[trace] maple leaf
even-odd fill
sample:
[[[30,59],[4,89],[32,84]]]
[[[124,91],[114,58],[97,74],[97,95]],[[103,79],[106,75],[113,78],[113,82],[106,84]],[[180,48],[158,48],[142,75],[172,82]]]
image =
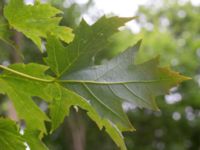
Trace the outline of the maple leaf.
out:
[[[0,149],[3,150],[25,150],[26,148],[25,144],[24,146],[25,139],[20,135],[19,130],[15,122],[8,119],[0,118]]]
[[[76,93],[65,88],[59,85],[57,85],[57,91],[55,88],[54,93],[55,91],[54,99],[50,106],[50,114],[52,121],[52,131],[56,129],[60,124],[63,120],[66,115],[68,116],[69,114],[70,107],[74,106],[78,106],[83,109],[87,111],[87,115],[97,124],[100,129],[103,129],[104,126],[106,131],[115,142],[122,150],[126,150],[126,146],[123,139],[123,136],[117,126],[114,124],[109,120],[105,118],[102,118],[88,101]]]
[[[47,41],[47,49],[48,57],[44,59],[46,60],[45,61],[51,68],[56,74],[57,76],[61,76],[63,73],[67,73],[75,71],[85,67],[92,64],[92,59],[95,55],[106,47],[109,42],[108,40],[114,33],[118,32],[118,28],[122,26],[127,22],[133,19],[133,17],[131,18],[124,18],[112,17],[110,18],[102,17],[95,23],[91,26],[90,26],[83,20],[78,27],[74,32],[76,36],[75,37],[73,41],[66,47],[65,47],[61,44],[59,40],[55,39],[55,37],[49,37]]]
[[[158,110],[155,100],[156,96],[164,94],[172,87],[185,80],[189,79],[189,78],[182,76],[177,73],[172,71],[168,68],[160,68],[158,58],[153,59],[143,64],[138,65],[134,65],[134,55],[138,50],[140,45],[140,41],[133,47],[128,49],[122,53],[118,56],[112,59],[108,62],[102,65],[98,66],[94,66],[70,73],[67,75],[60,76],[62,80],[58,81],[64,86],[80,96],[79,99],[83,98],[82,101],[89,102],[89,106],[92,106],[90,109],[86,109],[89,113],[92,107],[96,113],[99,119],[95,119],[91,118],[98,124],[100,124],[105,127],[107,132],[113,139],[118,146],[122,149],[126,149],[123,142],[123,135],[119,132],[125,131],[129,131],[134,130],[122,108],[122,103],[127,102],[131,103],[136,106],[142,108],[147,108],[151,109]],[[64,114],[68,114],[69,109],[66,109],[70,102],[72,101],[70,96],[62,96],[66,94],[63,94],[59,89],[54,93],[59,93],[54,100],[50,108],[52,120],[53,130],[61,123],[65,116]],[[75,105],[80,106],[81,108],[85,108],[77,102],[79,98],[73,98],[77,100],[76,101]],[[76,60],[80,63],[82,62],[79,59]],[[113,136],[114,133],[119,135],[117,136]],[[54,43],[58,42],[55,38],[56,42],[50,42]],[[107,122],[103,122],[103,120]],[[113,124],[115,127],[114,129]]]
[[[17,112],[18,116],[20,119],[24,119],[26,123],[26,127],[33,130],[37,129],[45,133],[46,129],[44,125],[44,120],[49,121],[49,118],[40,109],[34,102],[32,99],[33,96],[38,96],[48,101],[52,98],[48,96],[46,91],[47,89],[48,91],[49,87],[48,85],[43,83],[44,82],[36,82],[32,80],[25,78],[23,78],[19,75],[26,73],[26,76],[31,76],[31,75],[37,78],[43,79],[45,77],[44,72],[48,67],[42,65],[34,64],[30,64],[26,65],[22,64],[15,64],[10,66],[4,73],[0,77],[0,93],[5,93],[9,96],[12,101]],[[16,72],[20,72],[20,74],[16,76],[13,72],[8,71],[12,69]],[[50,77],[46,76],[46,80]]]
[[[34,5],[25,5],[23,1],[24,0],[11,0],[8,4],[4,9],[4,14],[8,21],[10,25],[18,31],[22,32],[24,34],[29,38],[41,49],[42,44],[41,39],[42,38],[46,38],[48,34],[51,34],[64,41],[68,43],[72,41],[73,38],[72,29],[69,28],[64,26],[59,26],[59,23],[61,19],[60,17],[54,17],[58,14],[62,13],[61,11],[53,7],[49,4],[43,4],[37,3]]]
[[[26,64],[28,65],[22,64],[17,64],[11,65],[7,68],[3,66],[1,66],[5,71],[0,77],[0,93],[7,94],[12,101],[17,112],[18,118],[24,120],[26,126],[23,137],[24,137],[26,143],[28,143],[29,147],[32,149],[42,150],[46,150],[47,148],[41,141],[41,139],[46,132],[46,128],[43,121],[51,121],[41,109],[36,105],[32,99],[32,97],[36,96],[41,98],[45,100],[46,102],[50,103],[52,99],[51,95],[52,89],[53,84],[44,82],[54,79],[53,78],[44,74],[44,72],[49,68],[46,66],[33,63]]]
[[[158,58],[153,59],[145,63],[138,65],[133,64],[135,54],[139,48],[140,42],[133,47],[128,49],[122,53],[120,55],[101,65],[97,66],[88,67],[79,71],[73,72],[66,75],[62,76],[62,80],[53,78],[43,73],[49,68],[46,66],[31,63],[26,65],[20,64],[11,65],[10,68],[2,67],[5,71],[0,78],[0,93],[6,93],[12,99],[20,118],[25,120],[28,128],[29,134],[34,135],[27,138],[28,141],[32,147],[38,146],[42,144],[37,138],[38,129],[43,132],[45,132],[44,121],[49,119],[38,108],[31,99],[31,96],[38,96],[47,100],[50,104],[50,113],[52,124],[52,131],[56,129],[63,120],[65,116],[69,114],[69,108],[72,106],[78,106],[86,110],[89,117],[97,124],[101,130],[104,126],[106,131],[122,150],[127,150],[123,140],[122,132],[134,130],[122,108],[122,103],[125,102],[133,103],[135,106],[148,108],[157,110],[158,109],[155,102],[155,97],[165,93],[172,87],[182,81],[189,79],[189,78],[182,76],[177,73],[172,71],[168,68],[160,68],[159,65]],[[38,114],[31,117],[31,114]]]
[[[177,73],[172,71],[168,68],[159,68],[159,63],[158,58],[153,59],[145,63],[138,65],[133,64],[135,54],[139,48],[140,42],[132,48],[130,48],[108,62],[102,65],[90,67],[70,74],[61,78],[66,80],[61,80],[62,85],[78,94],[94,108],[98,115],[102,120],[106,120],[111,123],[115,125],[118,131],[129,131],[134,130],[123,110],[122,105],[123,102],[127,102],[131,103],[136,106],[142,108],[142,107],[151,109],[158,110],[155,100],[156,96],[164,94],[172,87],[185,80],[188,80],[189,78],[182,76]],[[121,149],[125,149],[122,143],[118,137],[111,136],[115,142]],[[110,136],[113,132],[110,128],[105,128]],[[57,109],[59,109],[64,105],[59,105]]]
[[[133,131],[134,129],[129,120],[122,107],[123,103],[128,102],[138,107],[158,110],[155,100],[156,96],[165,94],[170,88],[185,80],[190,79],[173,71],[169,68],[163,68],[159,67],[159,59],[155,58],[142,64],[134,65],[134,57],[140,46],[141,42],[139,42],[102,65],[94,65],[94,60],[99,53],[105,51],[108,47],[112,48],[109,40],[114,34],[118,33],[118,28],[124,25],[124,23],[134,18],[123,18],[113,17],[109,18],[103,17],[90,27],[84,20],[75,31],[75,38],[71,43],[73,36],[70,29],[65,27],[59,26],[60,18],[54,16],[61,12],[48,4],[37,3],[34,5],[25,5],[22,0],[11,0],[4,9],[5,15],[8,20],[9,24],[17,30],[22,32],[36,43],[41,49],[41,38],[47,38],[47,43],[46,47],[48,56],[44,59],[48,66],[41,65],[33,63],[27,64],[15,64],[8,67],[0,65],[1,69],[5,70],[0,76],[0,93],[7,94],[13,102],[18,114],[19,118],[25,120],[26,126],[25,134],[23,136],[28,144],[33,149],[47,149],[41,141],[42,135],[47,132],[43,121],[50,121],[49,117],[36,105],[32,99],[35,96],[40,97],[50,104],[50,115],[52,126],[52,132],[63,122],[65,116],[69,114],[70,107],[74,106],[78,106],[87,111],[88,116],[97,124],[100,129],[104,127],[106,131],[121,150],[126,150],[126,146],[124,142],[122,132],[125,131]],[[44,73],[50,68],[55,73],[56,78],[50,76]],[[67,46],[63,46],[60,39],[66,42],[70,42]],[[127,48],[131,44],[125,43],[122,48]],[[117,39],[123,41],[123,37],[118,34]]]
[[[126,149],[121,132],[134,130],[133,126],[130,123],[122,107],[123,102],[128,102],[138,107],[158,110],[155,100],[156,96],[165,94],[172,87],[189,78],[182,76],[177,73],[172,71],[168,68],[160,68],[158,58],[153,59],[143,64],[138,65],[134,65],[134,57],[139,48],[141,42],[139,42],[133,47],[129,48],[118,56],[112,59],[108,62],[98,66],[91,66],[92,59],[100,52],[103,51],[108,47],[112,48],[108,39],[118,32],[118,27],[122,26],[125,22],[130,20],[130,18],[126,19],[113,17],[114,18],[106,18],[104,17],[91,26],[88,25],[83,21],[75,31],[75,39],[66,48],[56,37],[49,37],[47,40],[47,51],[48,57],[44,60],[61,80],[57,80],[57,88],[54,89],[54,98],[50,108],[50,114],[52,121],[52,131],[56,129],[64,119],[65,115],[69,115],[69,106],[76,105],[88,111],[89,114],[95,113],[94,117],[89,115],[91,119],[95,121],[100,128],[105,127],[106,131],[120,148],[124,150]],[[66,88],[64,91],[60,84],[61,84]],[[124,47],[130,46],[129,44],[125,44]],[[123,37],[119,37],[120,40],[123,41]],[[84,108],[86,104],[88,107]]]
[[[26,141],[28,145],[31,150],[48,150],[48,149],[44,143],[43,143],[41,139],[41,135],[40,131],[36,130],[25,129],[23,137]]]

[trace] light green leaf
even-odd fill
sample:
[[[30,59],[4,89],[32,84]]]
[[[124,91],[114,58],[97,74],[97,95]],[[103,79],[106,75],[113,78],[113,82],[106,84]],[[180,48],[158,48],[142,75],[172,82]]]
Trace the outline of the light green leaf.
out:
[[[7,71],[6,70],[3,76],[4,77],[8,77],[12,80],[14,80],[18,82],[17,87],[18,85],[18,90],[26,92],[24,93],[29,93],[33,96],[37,96],[43,98],[45,101],[50,102],[51,100],[52,99],[50,95],[52,87],[50,87],[54,85],[50,84],[45,84],[53,80],[53,77],[51,77],[45,74],[45,72],[50,68],[47,66],[34,63],[24,64],[18,63],[20,64],[14,64],[9,66],[9,68],[21,73],[22,74],[15,75],[17,74]],[[37,80],[38,78],[39,80],[39,81]],[[23,76],[24,75],[26,76]]]
[[[23,136],[24,140],[25,138],[28,145],[31,150],[48,150],[48,148],[43,144],[45,143],[42,143],[41,139],[40,135],[41,136],[39,131],[37,130],[30,130],[26,129],[24,134]]]
[[[8,119],[6,119],[0,118],[0,149],[3,150],[25,150],[26,148],[26,146],[24,144],[25,140],[22,137],[19,132],[19,130],[16,125],[16,123]]]
[[[41,49],[41,38],[46,38],[48,34],[51,34],[64,41],[68,43],[72,41],[73,37],[72,31],[70,28],[63,26],[59,26],[59,23],[61,19],[60,17],[55,17],[56,15],[61,13],[61,11],[53,7],[49,4],[43,4],[37,3],[34,5],[25,5],[22,0],[11,0],[8,4],[4,9],[4,14],[7,19],[9,23],[12,27],[26,35],[29,38]]]
[[[119,27],[123,26],[125,22],[129,21],[134,18],[123,18],[113,17],[109,18],[103,17],[96,22],[96,23],[91,26],[90,26],[83,20],[75,31],[75,37],[73,41],[67,47],[63,47],[62,45],[57,39],[53,38],[49,38],[47,45],[47,49],[48,57],[46,58],[46,62],[57,75],[58,76],[62,75],[63,73],[66,74],[83,68],[86,67],[92,63],[92,59],[95,55],[106,47],[109,42],[108,40],[110,36],[117,32]]]
[[[46,132],[45,126],[44,125],[44,121],[47,120],[48,120],[48,118],[39,108],[32,100],[30,95],[27,93],[18,90],[18,85],[20,82],[21,81],[17,80],[7,77],[2,77],[4,78],[0,78],[0,83],[2,88],[3,87],[4,92],[7,93],[7,94],[12,101],[19,117],[20,119],[24,119],[26,123],[26,126],[31,129],[38,129],[44,132]]]
[[[29,129],[36,130],[36,129],[46,133],[46,129],[44,125],[44,121],[48,121],[49,120],[47,116],[40,109],[34,102],[32,99],[33,96],[38,96],[42,98],[46,98],[47,102],[48,101],[52,98],[48,95],[47,91],[50,87],[49,84],[46,84],[42,82],[38,82],[31,79],[21,77],[20,75],[16,75],[12,72],[5,72],[4,74],[0,76],[0,89],[1,93],[6,93],[10,98],[13,102],[15,108],[20,119],[24,119],[26,123],[26,127]],[[14,71],[21,71],[21,74],[26,73],[26,76],[40,77],[41,79],[45,77],[44,72],[47,68],[48,67],[36,64],[23,65],[25,64],[16,64],[9,67],[16,70]],[[50,78],[47,75],[46,79]]]
[[[23,136],[26,141],[31,149],[46,150],[47,148],[41,141],[42,135],[46,132],[46,128],[43,121],[49,121],[49,119],[32,100],[32,97],[35,96],[42,98],[48,102],[51,102],[52,98],[51,95],[54,84],[46,81],[52,81],[53,78],[48,76],[44,74],[48,68],[47,66],[31,63],[26,65],[24,64],[15,64],[8,67],[0,77],[0,92],[8,95],[13,102],[15,108],[20,119],[24,119],[26,126],[25,133]]]

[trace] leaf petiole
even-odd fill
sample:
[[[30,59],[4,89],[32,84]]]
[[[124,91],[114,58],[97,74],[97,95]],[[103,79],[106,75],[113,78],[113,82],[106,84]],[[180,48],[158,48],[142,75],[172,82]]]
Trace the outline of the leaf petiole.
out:
[[[36,77],[26,74],[23,73],[12,69],[4,66],[2,65],[0,65],[0,69],[2,69],[12,73],[18,75],[22,77],[26,77],[25,78],[37,81],[49,83],[56,81],[53,79],[52,80],[44,79]]]

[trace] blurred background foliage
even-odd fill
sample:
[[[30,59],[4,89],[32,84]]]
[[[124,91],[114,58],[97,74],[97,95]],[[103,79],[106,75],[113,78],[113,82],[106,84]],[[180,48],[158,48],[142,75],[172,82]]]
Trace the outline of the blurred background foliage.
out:
[[[117,54],[124,50],[125,47],[133,45],[140,39],[144,39],[140,50],[135,58],[135,63],[141,63],[159,55],[162,66],[170,65],[175,70],[180,72],[185,75],[192,77],[192,80],[184,83],[179,86],[172,88],[168,94],[156,99],[161,111],[155,112],[150,110],[134,108],[134,106],[125,104],[124,108],[127,112],[131,121],[134,125],[137,131],[132,133],[124,133],[126,142],[129,150],[200,150],[200,57],[200,2],[193,0],[147,0],[142,4],[135,3],[136,6],[133,6],[133,12],[138,18],[128,23],[126,27],[109,39],[111,41],[107,48],[103,52],[99,53],[96,59],[96,64],[99,64],[110,59]],[[75,112],[72,108],[71,116],[67,118],[58,130],[51,135],[44,136],[44,141],[48,146],[52,150],[117,150],[118,149],[104,131],[100,132],[96,125],[87,118],[84,111]],[[0,40],[0,62],[2,64],[7,65],[11,63],[23,61],[26,63],[36,61],[43,64],[42,56],[46,54],[41,54],[35,45],[29,40],[19,33],[13,30],[8,32],[5,20],[2,15],[2,9],[7,0],[0,0],[0,39],[3,37],[7,40]],[[113,12],[108,13],[99,9],[95,4],[95,0],[48,0],[56,7],[62,9],[64,13],[63,16],[62,24],[75,28],[83,16],[90,25],[100,17],[105,14],[109,16],[121,14]],[[9,116],[16,120],[15,114],[13,111],[9,101],[6,97],[0,96],[0,116]],[[125,0],[120,7],[126,10],[125,6],[132,5],[134,0]],[[46,110],[46,104],[38,100],[35,100],[42,109]],[[106,3],[111,9],[115,4],[115,0],[111,3]],[[26,3],[31,3],[34,1],[27,0]],[[11,43],[10,39],[14,40]]]

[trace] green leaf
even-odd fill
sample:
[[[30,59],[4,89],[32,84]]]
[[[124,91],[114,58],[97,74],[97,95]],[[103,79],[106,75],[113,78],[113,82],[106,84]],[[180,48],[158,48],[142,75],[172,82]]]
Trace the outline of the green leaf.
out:
[[[46,98],[47,101],[52,98],[48,95],[48,89],[51,89],[49,84],[46,84],[42,82],[36,81],[21,77],[21,76],[13,74],[13,72],[4,72],[4,74],[0,76],[0,92],[2,93],[6,93],[10,98],[13,102],[15,108],[20,119],[24,119],[26,123],[26,127],[29,129],[36,130],[36,129],[46,133],[46,129],[44,125],[44,121],[48,121],[49,119],[40,109],[34,102],[32,99],[33,96],[38,96],[42,98]],[[26,73],[26,76],[31,75],[34,77],[40,77],[41,79],[45,77],[44,72],[47,68],[48,67],[36,64],[30,64],[26,65],[22,64],[16,64],[9,67],[16,70],[14,71],[21,71],[21,74]],[[47,75],[46,79],[50,78]]]
[[[138,106],[152,109],[157,110],[157,107],[155,103],[155,96],[161,95],[166,93],[169,88],[188,78],[182,76],[177,73],[173,72],[166,68],[159,68],[158,58],[153,59],[145,63],[138,65],[133,64],[134,60],[134,56],[140,45],[140,41],[134,47],[129,49],[122,53],[118,56],[110,60],[109,62],[99,66],[96,66],[73,73],[63,77],[68,83],[66,85],[73,89],[77,87],[78,88],[83,89],[92,95],[93,91],[96,93],[94,89],[99,88],[98,96],[102,94],[102,97],[112,95],[111,98],[118,99],[127,100],[125,101],[131,102]],[[110,91],[108,95],[101,93],[108,93]],[[78,89],[75,90],[80,93]],[[73,82],[70,85],[69,82]],[[91,99],[96,99],[95,97]]]
[[[47,148],[41,141],[42,135],[46,132],[46,128],[43,121],[49,121],[49,119],[32,100],[31,97],[36,96],[42,98],[48,102],[51,102],[52,98],[51,96],[52,90],[54,86],[53,83],[43,82],[41,81],[45,81],[52,80],[52,78],[44,74],[48,68],[47,66],[31,63],[26,65],[24,64],[15,64],[10,66],[0,77],[0,92],[9,96],[13,102],[19,118],[25,120],[26,126],[25,133],[23,136],[26,141],[31,149],[46,150]],[[36,80],[40,78],[40,81]]]
[[[11,79],[13,78],[9,78],[5,77],[7,78],[2,78],[0,79],[1,87],[3,87],[4,92],[7,93],[7,94],[12,101],[19,117],[20,119],[24,119],[28,128],[33,129],[38,129],[44,132],[46,132],[45,126],[44,125],[44,121],[47,120],[48,120],[48,118],[31,99],[31,95],[22,91],[19,91],[18,88],[19,80]]]
[[[56,74],[57,76],[61,76],[64,72],[66,74],[83,68],[86,67],[92,63],[92,59],[95,55],[106,47],[109,42],[108,40],[113,34],[117,32],[119,27],[123,26],[125,22],[129,21],[134,18],[123,18],[113,17],[109,18],[103,17],[96,22],[96,23],[91,26],[90,26],[83,20],[75,31],[75,37],[73,41],[66,47],[62,46],[62,44],[55,38],[50,37],[47,42],[47,50],[48,56],[46,59],[47,63]]]
[[[89,117],[94,121],[95,121],[101,130],[104,126],[106,131],[114,141],[122,150],[127,150],[123,140],[122,132],[134,130],[122,108],[123,102],[128,102],[134,104],[135,106],[153,109],[158,109],[155,103],[155,97],[167,92],[169,88],[188,78],[182,76],[175,72],[173,72],[168,68],[159,68],[158,58],[153,59],[145,63],[138,65],[134,65],[134,56],[140,45],[140,41],[134,47],[127,50],[103,65],[91,67],[63,76],[64,80],[57,80],[44,74],[49,67],[32,63],[27,65],[21,64],[16,64],[9,67],[11,68],[0,67],[6,70],[0,78],[0,93],[6,93],[12,99],[20,118],[26,121],[27,128],[30,132],[28,142],[33,147],[43,145],[38,138],[40,131],[45,132],[44,121],[48,119],[40,109],[34,103],[31,98],[33,96],[50,99],[50,114],[52,121],[52,131],[56,129],[64,119],[65,115],[69,115],[69,108],[72,106],[78,106],[86,110]],[[62,87],[60,84],[64,85],[66,88]]]
[[[46,38],[48,34],[51,34],[64,41],[68,43],[72,41],[73,37],[72,31],[70,28],[63,26],[59,26],[59,23],[61,19],[60,17],[55,17],[56,15],[61,13],[61,11],[53,7],[49,4],[43,4],[37,3],[34,5],[25,5],[22,0],[11,0],[8,4],[4,9],[4,14],[7,19],[9,23],[12,27],[26,35],[29,38],[41,49],[41,38]]]
[[[14,64],[9,66],[9,68],[16,71],[20,73],[21,74],[16,74],[13,72],[5,71],[3,75],[4,78],[9,78],[18,82],[17,87],[18,85],[18,90],[24,91],[24,93],[28,93],[32,95],[32,96],[36,96],[40,97],[45,100],[45,101],[50,102],[52,98],[51,97],[49,93],[50,92],[51,94],[51,90],[53,85],[51,84],[47,84],[45,83],[54,79],[44,73],[50,68],[47,66],[34,63],[25,64],[17,63],[19,64]],[[37,80],[38,78],[39,80],[39,81]],[[43,81],[47,81],[45,82]]]
[[[22,137],[19,132],[19,130],[16,125],[16,123],[8,119],[6,119],[0,118],[0,149],[3,150],[25,150],[26,148],[26,146],[24,144],[25,140]]]
[[[130,47],[136,43],[135,34],[131,33],[130,30],[123,30],[121,31],[116,33],[112,36],[109,39],[109,44],[106,46],[104,50],[103,50],[99,53],[98,54],[95,58],[95,63],[100,64],[103,58],[104,59],[110,59],[114,56],[125,50],[129,47]]]
[[[67,57],[68,53],[66,49],[58,39],[52,36],[49,36],[47,40],[47,44],[46,47],[48,55],[48,57],[44,59],[46,63],[50,66],[52,71],[58,76],[60,76],[63,72],[64,70],[65,72],[66,64],[68,64],[68,59]]]
[[[25,141],[27,142],[30,149],[33,150],[48,150],[48,148],[43,144],[45,143],[42,143],[40,136],[40,132],[37,130],[30,130],[26,129],[24,134],[23,137],[23,138],[27,140]]]
[[[108,18],[103,17],[93,25],[89,26],[84,20],[75,31],[76,35],[74,41],[70,43],[67,47],[63,46],[59,39],[62,34],[61,28],[57,29],[52,27],[47,30],[38,31],[43,28],[43,26],[35,28],[30,28],[37,32],[29,32],[34,33],[31,38],[37,35],[37,39],[41,45],[41,37],[45,37],[49,35],[47,39],[47,52],[48,56],[45,61],[56,75],[56,79],[45,74],[49,67],[32,63],[26,65],[22,64],[9,65],[9,69],[1,65],[0,68],[6,70],[0,77],[0,92],[9,96],[13,102],[20,119],[24,119],[26,123],[26,129],[24,137],[27,139],[27,142],[32,149],[39,149],[44,150],[46,148],[41,141],[42,136],[46,131],[44,121],[49,121],[49,119],[32,100],[33,95],[39,97],[50,103],[50,114],[52,122],[52,127],[51,131],[55,130],[61,123],[66,115],[69,115],[69,109],[73,106],[78,106],[86,110],[89,117],[97,124],[100,129],[104,128],[113,140],[122,150],[127,150],[123,138],[122,131],[133,131],[134,129],[123,109],[122,105],[126,102],[141,108],[146,108],[158,110],[155,100],[156,96],[165,94],[170,88],[183,81],[190,79],[172,71],[168,68],[160,68],[158,58],[155,58],[142,64],[134,65],[134,57],[139,48],[141,42],[139,42],[133,47],[126,50],[118,56],[103,64],[98,66],[92,66],[93,60],[100,52],[105,51],[108,47],[112,48],[109,39],[118,32],[118,28],[128,21],[133,18],[120,18],[116,17]],[[4,10],[10,11],[15,8],[20,12],[15,13],[24,16],[22,24],[17,18],[17,14],[14,18],[7,13],[11,20],[15,22],[13,26],[17,29],[27,35],[26,27],[29,26],[30,18],[33,18],[32,22],[44,20],[45,24],[49,21],[50,27],[56,19],[58,26],[59,19],[54,17],[59,11],[47,4],[40,4],[38,3],[33,6],[25,6],[21,0],[14,1],[12,0]],[[48,10],[52,13],[42,15],[46,17],[41,18],[41,15],[37,13]],[[59,37],[52,33],[55,31],[60,35]],[[21,10],[24,10],[27,14],[25,17]],[[14,7],[19,2],[19,9]],[[122,48],[129,46],[126,42]]]
[[[102,118],[108,120],[116,126],[119,131],[125,131],[134,130],[130,123],[122,108],[123,102],[127,102],[131,103],[136,106],[142,108],[142,107],[151,109],[158,110],[155,100],[156,96],[164,94],[172,87],[176,85],[182,81],[189,79],[189,78],[182,76],[175,72],[174,72],[167,68],[159,68],[158,58],[153,59],[145,63],[138,65],[133,64],[134,60],[134,56],[140,45],[139,41],[134,47],[127,50],[103,65],[91,67],[75,72],[64,77],[66,81],[61,81],[65,87],[77,93],[82,97],[88,101],[98,114]],[[116,137],[112,136],[113,140],[116,141]]]
[[[8,26],[4,23],[2,19],[0,17],[0,39],[4,40],[8,40],[9,39],[8,34],[9,36],[8,32],[9,34],[8,30]]]
[[[10,45],[13,46],[13,44],[10,39],[11,33],[9,30],[9,27],[7,23],[4,18],[3,19],[0,15],[0,40],[1,40]]]
[[[53,102],[50,107],[50,114],[52,121],[52,131],[56,129],[60,124],[63,120],[66,115],[69,115],[69,110],[71,106],[78,106],[86,110],[89,117],[97,124],[100,129],[103,129],[104,126],[106,131],[114,141],[121,149],[122,150],[126,150],[126,148],[125,144],[123,140],[123,136],[120,131],[115,124],[113,124],[110,120],[100,117],[99,115],[89,102],[85,99],[79,95],[75,93],[74,92],[64,88],[64,87],[57,85],[57,90],[55,90],[55,94],[54,96],[55,98]]]

